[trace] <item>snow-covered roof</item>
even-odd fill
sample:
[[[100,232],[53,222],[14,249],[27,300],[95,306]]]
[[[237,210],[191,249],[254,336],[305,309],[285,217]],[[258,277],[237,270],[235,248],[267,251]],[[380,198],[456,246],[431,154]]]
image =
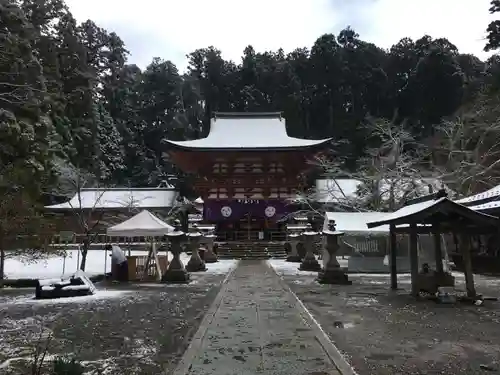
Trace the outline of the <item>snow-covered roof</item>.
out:
[[[211,120],[210,131],[207,137],[201,139],[185,141],[167,141],[171,145],[188,149],[278,149],[310,147],[329,142],[331,138],[319,140],[315,140],[301,139],[288,136],[285,121],[279,113],[251,114],[253,113],[229,114],[219,113]]]
[[[455,201],[458,203],[463,204],[469,206],[471,203],[478,202],[486,200],[492,200],[496,198],[500,198],[500,185],[498,185],[486,191],[470,196],[457,200]]]
[[[403,207],[395,212],[388,213],[379,220],[373,221],[367,223],[367,228],[374,228],[383,225],[392,224],[396,225],[407,224],[410,220],[420,219],[421,223],[419,224],[425,224],[426,219],[436,213],[444,214],[454,212],[464,216],[490,223],[498,222],[498,218],[478,212],[452,201],[445,197],[437,199],[421,202]]]
[[[500,207],[500,201],[492,201],[490,202],[484,203],[477,205],[471,206],[467,206],[471,209],[476,211],[487,212],[490,210],[494,210],[497,211]]]
[[[138,188],[134,189],[120,188],[112,188],[104,189],[81,189],[80,194],[76,193],[68,202],[44,207],[50,210],[92,209],[107,209],[130,208],[164,208],[173,207],[175,200],[178,196],[178,192],[169,188]]]
[[[174,227],[169,225],[148,211],[143,209],[143,211],[123,222],[107,229],[107,236],[134,237],[152,237],[163,236],[170,232],[174,231]]]
[[[337,231],[343,232],[347,234],[364,233],[389,233],[389,225],[384,225],[369,229],[368,230],[367,223],[383,219],[388,214],[384,212],[326,212],[326,218],[323,229],[328,230],[328,222],[335,221]]]

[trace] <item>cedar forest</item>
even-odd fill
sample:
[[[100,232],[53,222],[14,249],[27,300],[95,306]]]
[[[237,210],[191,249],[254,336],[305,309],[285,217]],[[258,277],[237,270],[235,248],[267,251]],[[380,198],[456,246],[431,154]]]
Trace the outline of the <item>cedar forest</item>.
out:
[[[369,176],[377,156],[398,173],[416,173],[423,176],[439,176],[458,193],[469,194],[500,183],[500,123],[499,118],[500,56],[494,55],[486,61],[459,52],[451,40],[423,36],[417,40],[404,38],[387,50],[367,42],[348,26],[337,34],[320,35],[312,46],[300,46],[287,54],[283,50],[262,52],[246,47],[239,62],[225,61],[216,47],[199,48],[188,55],[188,70],[182,74],[172,62],[155,56],[144,70],[127,62],[127,44],[116,34],[103,29],[90,20],[78,24],[62,0],[4,0],[0,5],[0,110],[2,217],[19,216],[22,208],[29,212],[34,202],[43,203],[41,196],[61,185],[69,170],[93,176],[94,184],[106,186],[156,186],[170,174],[180,175],[166,155],[164,140],[195,139],[206,135],[213,111],[283,111],[290,136],[305,138],[335,138],[330,161],[322,161],[326,173],[338,177],[354,176],[361,171]],[[485,26],[485,50],[495,50],[500,44],[500,20]],[[500,1],[494,0],[490,12],[500,11]],[[10,220],[0,223],[2,236],[6,231]]]

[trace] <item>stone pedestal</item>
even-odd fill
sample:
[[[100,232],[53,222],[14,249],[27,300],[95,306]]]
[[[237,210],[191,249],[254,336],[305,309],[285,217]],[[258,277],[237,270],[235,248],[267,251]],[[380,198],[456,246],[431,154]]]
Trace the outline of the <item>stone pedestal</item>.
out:
[[[340,247],[338,242],[339,238],[344,233],[335,231],[335,223],[329,223],[329,229],[323,232],[323,235],[327,238],[324,245],[328,254],[328,260],[323,270],[318,273],[318,282],[322,284],[351,284],[346,273],[341,268],[336,258],[339,247]]]
[[[417,277],[417,290],[420,292],[425,292],[431,294],[437,293],[440,287],[455,287],[455,279],[450,273],[446,272],[438,272],[430,270],[425,272],[420,272]]]
[[[198,231],[198,227],[194,223],[192,232],[187,234],[187,236],[189,239],[189,244],[191,251],[191,257],[186,266],[186,270],[189,272],[202,272],[207,270],[205,263],[201,258],[198,251],[200,246],[200,244],[202,237],[202,233]]]
[[[167,234],[171,245],[169,250],[173,253],[173,258],[164,274],[163,275],[161,281],[165,283],[189,283],[190,279],[190,275],[186,270],[180,259],[180,255],[182,251],[181,245],[185,238],[185,233],[177,229],[176,230]]]
[[[287,257],[286,261],[289,262],[301,262],[302,258],[299,254],[297,246],[300,240],[301,235],[297,233],[294,233],[289,235],[290,241],[290,246],[291,250],[289,255]]]
[[[204,236],[204,241],[206,245],[206,249],[204,259],[205,263],[213,263],[218,262],[218,258],[216,254],[214,253],[213,249],[214,245],[214,241],[216,237],[216,235],[210,234]]]
[[[304,242],[306,253],[298,270],[305,271],[321,271],[321,266],[315,257],[313,251],[315,243],[318,233],[313,231],[311,224],[307,224],[307,229],[302,235]]]

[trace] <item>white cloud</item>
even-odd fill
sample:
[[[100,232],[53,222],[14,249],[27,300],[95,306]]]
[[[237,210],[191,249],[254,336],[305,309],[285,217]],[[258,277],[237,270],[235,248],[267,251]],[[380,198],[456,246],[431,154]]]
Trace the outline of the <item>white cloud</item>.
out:
[[[416,39],[426,34],[435,38],[446,37],[459,48],[460,52],[474,54],[483,59],[490,55],[482,51],[486,43],[485,39],[487,26],[493,18],[489,13],[490,0],[380,0],[373,6],[372,13],[374,24],[370,34],[366,38],[381,46],[389,47],[402,37],[406,36]]]
[[[436,37],[448,37],[462,52],[473,53],[484,58],[483,47],[486,26],[491,18],[488,13],[489,0],[278,0],[259,0],[247,1],[225,0],[143,0],[139,1],[109,0],[65,0],[78,21],[91,19],[106,29],[116,31],[124,40],[132,54],[130,61],[143,67],[148,64],[154,55],[174,61],[182,70],[187,66],[185,55],[195,49],[213,45],[222,50],[224,57],[239,62],[243,49],[251,43],[257,51],[274,50],[280,47],[290,51],[297,47],[311,46],[317,37],[326,32],[338,33],[345,25],[352,25],[361,35],[362,39],[371,41],[382,47],[388,48],[402,37],[408,36],[415,39],[427,34]]]
[[[251,1],[219,0],[186,0],[182,1],[164,0],[142,0],[137,2],[118,0],[67,0],[70,9],[79,21],[89,18],[108,29],[114,28],[129,46],[127,37],[136,39],[132,34],[137,33],[142,40],[134,40],[133,44],[142,45],[141,48],[150,52],[147,56],[140,56],[133,50],[132,61],[144,65],[150,62],[152,56],[158,56],[172,60],[183,68],[186,64],[184,55],[196,49],[213,45],[221,50],[226,58],[239,62],[243,50],[248,44],[252,44],[256,50],[275,50],[281,46],[288,51],[300,46],[310,46],[319,35],[335,23],[335,15],[332,9],[328,7],[329,0],[312,0],[314,5],[304,6],[304,0],[255,0]],[[144,43],[150,47],[145,48]]]

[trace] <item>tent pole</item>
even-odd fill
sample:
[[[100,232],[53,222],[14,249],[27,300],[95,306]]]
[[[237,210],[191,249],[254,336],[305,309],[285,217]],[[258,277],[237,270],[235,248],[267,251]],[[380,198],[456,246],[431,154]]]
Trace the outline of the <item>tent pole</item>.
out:
[[[157,281],[161,281],[162,273],[158,255],[156,249],[156,245],[154,237],[152,237],[151,246],[156,265],[157,273],[156,277]]]

